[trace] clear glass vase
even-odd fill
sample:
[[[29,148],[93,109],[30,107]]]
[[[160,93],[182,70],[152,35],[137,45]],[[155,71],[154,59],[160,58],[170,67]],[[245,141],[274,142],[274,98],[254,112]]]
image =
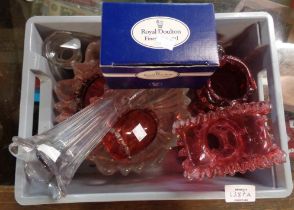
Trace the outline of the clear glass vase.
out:
[[[51,194],[53,199],[59,199],[66,195],[66,188],[71,181],[77,169],[88,155],[102,139],[111,128],[118,117],[128,109],[131,101],[143,94],[145,94],[145,90],[121,90],[119,91],[109,91],[101,99],[96,101],[70,118],[47,131],[41,134],[30,137],[25,139],[20,137],[13,137],[13,142],[9,147],[10,152],[17,158],[23,160],[25,164],[25,171],[28,178],[40,182],[44,182],[48,184],[48,189]]]

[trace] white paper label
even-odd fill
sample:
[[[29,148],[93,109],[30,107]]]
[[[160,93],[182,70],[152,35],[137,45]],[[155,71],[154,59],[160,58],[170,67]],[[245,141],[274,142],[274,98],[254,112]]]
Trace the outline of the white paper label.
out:
[[[140,123],[132,130],[132,131],[134,135],[135,135],[139,142],[143,140],[147,134],[146,132]]]
[[[152,80],[158,80],[174,78],[178,76],[179,74],[178,72],[165,70],[151,70],[149,71],[138,72],[140,73],[136,74],[136,77],[143,79]]]
[[[154,16],[156,17],[151,17],[143,19],[134,24],[131,30],[131,35],[134,41],[143,46],[148,48],[157,49],[165,49],[172,50],[176,47],[181,45],[189,39],[190,35],[190,30],[188,26],[183,22],[177,19],[169,17],[159,16]]]
[[[255,186],[253,185],[225,185],[225,201],[228,202],[255,202],[256,198],[255,193]]]
[[[294,120],[289,120],[289,124],[290,128],[294,128]]]
[[[58,150],[51,146],[44,144],[40,144],[42,145],[39,145],[37,149],[45,154],[52,160],[55,162],[56,162],[56,161],[60,155],[61,154]]]
[[[156,37],[156,39],[157,45],[165,49],[172,50],[174,49],[172,48],[174,48],[176,44],[176,40],[171,37],[166,37],[164,36],[160,35]]]
[[[21,148],[26,152],[28,153],[32,151],[34,149],[24,146]]]

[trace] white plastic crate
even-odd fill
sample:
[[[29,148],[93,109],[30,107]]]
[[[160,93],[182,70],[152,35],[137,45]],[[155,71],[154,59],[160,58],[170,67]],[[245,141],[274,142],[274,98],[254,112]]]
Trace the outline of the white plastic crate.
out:
[[[83,164],[79,169],[68,189],[68,195],[57,202],[48,197],[46,186],[29,182],[24,173],[24,163],[17,159],[15,182],[15,197],[18,203],[25,205],[56,203],[94,202],[105,201],[150,200],[171,200],[224,199],[224,185],[229,184],[247,184],[256,185],[256,198],[279,198],[288,196],[292,191],[292,180],[289,157],[286,163],[269,169],[259,170],[236,177],[218,177],[200,182],[189,182],[183,177],[180,164],[175,157],[176,153],[170,153],[163,164],[167,166],[174,165],[171,167],[162,167],[166,170],[151,171],[147,174],[123,176],[117,175],[107,177],[95,172],[96,169]],[[26,27],[25,37],[24,58],[22,76],[22,89],[20,110],[19,137],[28,137],[32,135],[35,76],[41,80],[40,92],[39,121],[39,133],[53,126],[54,113],[53,106],[54,102],[53,91],[55,80],[52,76],[46,59],[42,55],[42,44],[44,37],[54,30],[65,30],[88,33],[94,35],[100,35],[101,16],[76,16],[74,17],[34,17],[28,20]],[[257,31],[253,36],[257,37],[254,42],[247,44],[269,45],[266,62],[264,62],[262,71],[253,73],[258,85],[258,92],[257,99],[263,100],[263,76],[267,75],[272,106],[272,117],[276,142],[284,151],[288,151],[280,84],[278,60],[275,45],[273,22],[270,15],[262,12],[256,13],[230,13],[216,14],[217,32],[223,35],[223,39],[227,40],[239,34],[250,25],[257,23]],[[247,41],[251,39],[247,37]]]

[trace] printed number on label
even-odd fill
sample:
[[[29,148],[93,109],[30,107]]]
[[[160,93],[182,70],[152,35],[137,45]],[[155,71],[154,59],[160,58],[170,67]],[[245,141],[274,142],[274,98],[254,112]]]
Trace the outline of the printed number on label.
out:
[[[256,200],[255,193],[255,186],[253,185],[225,185],[225,198],[226,202],[253,202]]]

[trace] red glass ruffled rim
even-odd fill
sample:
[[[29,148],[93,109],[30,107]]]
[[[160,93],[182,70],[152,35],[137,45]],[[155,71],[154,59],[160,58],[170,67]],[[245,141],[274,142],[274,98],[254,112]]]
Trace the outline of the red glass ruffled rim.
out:
[[[207,114],[199,114],[198,116],[182,121],[175,122],[173,126],[173,132],[178,134],[179,139],[177,143],[180,148],[179,155],[184,160],[182,164],[184,171],[184,175],[189,179],[195,179],[200,180],[206,177],[223,176],[227,174],[233,175],[237,172],[244,173],[247,171],[253,171],[258,168],[263,168],[270,167],[274,164],[280,164],[285,162],[286,154],[275,144],[273,144],[273,137],[267,124],[267,119],[266,115],[270,112],[270,104],[266,102],[251,102],[253,103],[236,104],[230,107],[220,108],[215,111],[208,112]],[[225,147],[218,149],[218,145],[209,145],[208,140],[209,128],[216,125],[220,125],[220,134],[215,136],[221,137],[220,144],[224,138],[226,142]],[[228,134],[233,135],[235,140],[233,144],[229,142],[230,138]],[[196,132],[197,139],[192,132]],[[229,156],[225,153],[229,151]]]
[[[142,109],[151,111],[152,118],[156,119],[157,127],[156,135],[153,141],[137,153],[133,154],[130,158],[114,158],[105,148],[104,144],[99,144],[90,154],[87,159],[95,163],[98,170],[105,175],[112,175],[118,171],[123,175],[127,175],[132,172],[139,174],[151,167],[153,168],[159,166],[170,148],[175,146],[177,138],[172,132],[172,126],[174,121],[189,116],[187,109],[187,106],[190,101],[186,95],[187,93],[187,89],[148,89],[142,96],[130,101],[130,110]]]
[[[257,88],[255,81],[247,65],[238,58],[230,55],[222,55],[220,62],[220,69],[214,73],[207,83],[207,88],[209,92],[210,97],[214,98],[214,100],[221,101],[225,101],[228,105],[233,101],[246,101],[250,95],[252,95],[253,91]],[[234,85],[234,87],[231,86]]]
[[[222,55],[220,62],[220,67],[208,80],[205,86],[199,89],[190,89],[188,95],[192,101],[189,105],[189,110],[193,116],[200,113],[205,113],[212,110],[216,110],[218,107],[222,107],[229,106],[235,103],[240,102],[248,102],[256,89],[257,89],[256,83],[249,69],[244,62],[243,62],[238,58],[228,55]]]
[[[57,113],[57,117],[55,118],[55,122],[59,123],[63,121],[73,115],[80,110],[84,108],[90,104],[90,103],[104,95],[104,93],[107,88],[105,82],[105,80],[99,67],[99,41],[95,41],[88,44],[85,53],[85,59],[83,63],[79,63],[75,62],[72,65],[74,76],[72,79],[59,80],[54,88],[54,90],[58,100],[54,106]]]
[[[188,160],[184,160],[182,164],[184,171],[184,176],[190,180],[202,180],[206,177],[208,178],[212,178],[216,176],[223,176],[228,175],[232,176],[236,173],[241,173],[243,174],[249,171],[253,172],[257,169],[269,168],[276,164],[283,164],[286,160],[286,155],[277,145],[273,145],[271,149],[267,154],[261,155],[253,155],[249,156],[241,161],[232,163],[225,164],[220,166],[212,167],[208,167],[204,168],[195,166],[192,162]]]

